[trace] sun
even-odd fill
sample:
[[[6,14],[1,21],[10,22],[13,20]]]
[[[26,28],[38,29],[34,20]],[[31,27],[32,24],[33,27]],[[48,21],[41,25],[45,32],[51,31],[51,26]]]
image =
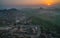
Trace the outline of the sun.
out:
[[[52,4],[49,3],[46,5],[50,6]]]
[[[45,0],[46,5],[47,5],[49,6],[53,4],[53,1],[51,0]]]

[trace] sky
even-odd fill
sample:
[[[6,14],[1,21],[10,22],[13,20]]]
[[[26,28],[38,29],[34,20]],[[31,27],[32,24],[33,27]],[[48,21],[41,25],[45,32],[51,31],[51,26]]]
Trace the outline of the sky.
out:
[[[43,5],[50,6],[54,5],[58,6],[60,4],[60,0],[0,0],[0,9],[2,7],[6,7],[19,6],[38,6]]]

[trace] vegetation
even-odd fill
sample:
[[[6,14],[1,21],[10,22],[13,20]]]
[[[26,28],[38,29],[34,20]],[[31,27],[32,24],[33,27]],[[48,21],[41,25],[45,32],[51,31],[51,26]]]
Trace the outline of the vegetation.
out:
[[[59,36],[60,32],[60,29],[59,31],[60,27],[60,26],[56,24],[49,21],[43,20],[42,19],[37,17],[33,17],[32,20],[32,24],[39,24],[41,29],[41,32],[43,32],[43,31],[48,34],[49,33],[51,33],[53,37],[55,37],[60,38],[60,34]]]

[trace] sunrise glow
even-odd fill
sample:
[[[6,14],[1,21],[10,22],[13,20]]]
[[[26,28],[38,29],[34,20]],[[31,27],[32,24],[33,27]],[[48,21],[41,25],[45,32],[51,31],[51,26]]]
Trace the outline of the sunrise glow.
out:
[[[0,5],[5,5],[10,6],[8,5],[13,6],[31,6],[35,5],[35,6],[39,5],[40,6],[41,5],[52,6],[52,5],[60,3],[60,0],[3,0],[5,1],[0,1]]]
[[[45,0],[45,4],[49,6],[54,4],[53,0]]]

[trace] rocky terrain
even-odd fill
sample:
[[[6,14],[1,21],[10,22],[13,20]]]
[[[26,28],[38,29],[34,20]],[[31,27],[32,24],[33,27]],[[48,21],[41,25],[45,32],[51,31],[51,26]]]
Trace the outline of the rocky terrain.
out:
[[[57,14],[56,13],[57,11],[54,10],[52,11],[51,10],[49,11],[49,10],[45,10],[45,9],[22,9],[22,10],[18,10],[13,8],[13,9],[4,9],[4,10],[0,10],[0,38],[20,38],[18,37],[20,35],[21,36],[19,33],[21,33],[24,36],[24,38],[31,38],[32,35],[30,37],[27,37],[24,35],[25,33],[27,34],[24,29],[24,31],[20,29],[20,26],[25,26],[28,25],[28,27],[25,28],[31,27],[31,26],[36,25],[37,26],[39,25],[39,28],[37,29],[38,30],[38,32],[37,32],[39,36],[38,37],[32,37],[32,38],[60,38],[60,25],[59,24],[60,23],[58,18],[59,18],[59,15],[57,16]],[[28,29],[28,32],[33,32],[33,35],[36,29],[32,29],[30,28],[30,29]],[[20,32],[22,31],[23,33]],[[39,31],[38,29],[40,29]],[[20,37],[23,38],[23,37]],[[43,12],[41,13],[41,12]],[[16,31],[16,30],[18,30]],[[19,31],[17,32],[17,31]],[[57,17],[56,16],[57,16]],[[7,27],[6,26],[7,26]],[[30,30],[31,29],[31,30]],[[16,32],[15,31],[16,31]],[[31,33],[30,34],[31,34]],[[29,34],[28,34],[29,35]]]

